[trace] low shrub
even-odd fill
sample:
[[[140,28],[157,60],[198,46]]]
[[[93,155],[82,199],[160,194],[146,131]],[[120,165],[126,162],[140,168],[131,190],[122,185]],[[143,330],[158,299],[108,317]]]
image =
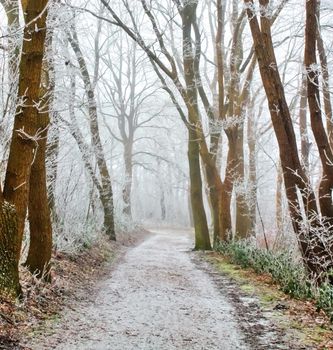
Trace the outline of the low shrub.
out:
[[[245,241],[239,241],[241,242],[222,243],[217,246],[216,250],[229,259],[231,263],[236,264],[244,268],[252,268],[256,273],[261,274],[266,273],[270,275],[273,281],[279,285],[282,291],[297,299],[312,299],[315,301],[318,311],[323,309],[333,322],[333,287],[331,283],[326,282],[318,286],[309,278],[305,269],[302,263],[294,259],[291,253],[287,251],[279,252],[268,251],[255,247],[251,242]]]
[[[332,323],[333,321],[333,285],[327,282],[321,285],[316,291],[315,289],[315,298],[316,304],[318,311],[323,310],[329,317]]]

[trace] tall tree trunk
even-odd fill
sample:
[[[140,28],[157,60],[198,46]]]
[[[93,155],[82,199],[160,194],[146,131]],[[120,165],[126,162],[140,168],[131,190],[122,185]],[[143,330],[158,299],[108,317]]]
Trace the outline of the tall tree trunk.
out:
[[[219,201],[218,194],[215,188],[210,186],[209,189],[209,196],[211,213],[212,217],[213,231],[213,243],[215,247],[218,242],[219,242],[220,238],[220,220]]]
[[[53,112],[52,123],[49,132],[49,138],[46,151],[47,167],[48,170],[47,175],[49,205],[50,210],[52,219],[52,223],[56,225],[58,224],[58,219],[56,203],[56,188],[58,173],[58,160],[60,144],[60,140],[59,119],[58,112]]]
[[[59,119],[60,115],[58,111],[55,110],[54,105],[54,96],[56,84],[54,54],[51,52],[48,58],[48,69],[47,73],[48,77],[48,94],[49,98],[48,102],[50,106],[49,111],[51,124],[48,133],[48,141],[46,151],[47,175],[49,206],[53,224],[58,224],[58,218],[55,198],[56,194],[56,187],[58,172],[58,160],[60,141]],[[50,20],[52,21],[56,19],[57,15],[55,12]],[[53,40],[52,36],[49,41],[51,41],[48,46],[52,45]],[[53,35],[53,28],[52,31],[49,35]]]
[[[206,215],[203,201],[202,184],[200,165],[200,153],[198,139],[197,141],[198,136],[196,132],[196,125],[199,119],[198,101],[195,80],[194,61],[192,43],[191,32],[192,24],[195,19],[196,5],[195,3],[187,1],[182,12],[183,32],[183,62],[186,86],[187,102],[191,105],[191,109],[189,111],[189,121],[191,125],[189,131],[188,155],[189,163],[191,187],[191,202],[195,231],[195,249],[207,250],[211,249],[209,233]]]
[[[250,223],[249,207],[247,201],[247,188],[245,184],[244,145],[244,116],[246,113],[246,105],[248,101],[249,89],[253,74],[254,64],[250,65],[250,74],[248,74],[243,93],[241,92],[240,85],[240,66],[242,59],[242,42],[241,37],[244,27],[245,11],[238,15],[238,1],[233,0],[232,7],[232,19],[233,35],[230,62],[230,79],[228,93],[228,117],[232,124],[225,130],[228,138],[228,142],[231,152],[230,163],[227,164],[226,176],[231,176],[230,180],[231,192],[234,191],[236,203],[236,214],[235,239],[242,239],[247,238],[251,230]]]
[[[244,0],[248,16],[251,31],[262,80],[268,101],[272,122],[279,146],[281,163],[291,219],[305,264],[309,271],[317,277],[332,266],[331,247],[326,247],[319,239],[317,230],[320,225],[317,207],[314,192],[304,171],[299,158],[294,130],[283,87],[277,67],[271,32],[271,21],[265,14],[266,9],[269,4],[269,0],[260,0],[262,15],[260,19],[260,26],[256,15],[253,11],[253,0]],[[306,37],[306,56],[305,63],[313,62],[313,44],[310,39],[312,35],[316,35],[315,18],[315,5],[317,0],[310,0],[306,2],[307,14]],[[319,127],[313,133],[322,132],[317,110],[318,106],[315,98],[316,94],[315,87],[308,83],[308,92],[310,109],[313,108],[316,113],[312,113],[312,119],[316,119],[312,127]],[[308,230],[304,230],[303,226],[302,205],[307,219]],[[327,137],[322,140],[324,148],[319,152],[326,151]],[[299,202],[297,190],[301,191],[302,203]],[[316,78],[309,72],[311,78]]]
[[[71,83],[69,105],[69,115],[71,120],[71,124],[68,124],[71,133],[73,137],[77,143],[85,168],[98,192],[101,205],[102,205],[104,217],[104,230],[110,225],[114,225],[113,216],[113,211],[109,211],[109,199],[108,192],[104,190],[104,189],[97,176],[95,168],[92,164],[90,157],[90,150],[83,137],[76,119],[74,106],[75,102],[75,92],[76,86],[75,81],[75,77],[71,74]],[[111,239],[115,239],[115,237],[110,236]]]
[[[305,42],[304,62],[307,74],[307,92],[309,108],[310,112],[311,126],[318,150],[321,161],[323,172],[319,190],[319,199],[321,214],[333,222],[333,206],[332,199],[333,177],[333,155],[325,129],[323,124],[320,103],[319,80],[319,76],[320,72],[317,68],[316,49],[316,43],[318,28],[317,24],[318,2],[317,0],[308,0],[306,3],[306,19]]]
[[[224,66],[225,65],[223,48],[225,28],[224,29],[225,21],[225,10],[226,6],[222,0],[217,0],[216,6],[217,8],[217,29],[215,41],[216,51],[217,74],[218,96],[218,117],[219,121],[223,121],[226,115],[225,100],[224,74],[225,74]],[[214,211],[215,219],[215,230],[218,230],[218,238],[214,231],[214,245],[219,241],[227,241],[232,229],[230,205],[231,203],[231,191],[227,184],[224,180],[224,184],[219,188],[216,186],[212,188],[215,192],[213,199],[217,203],[218,213]],[[219,143],[220,137],[216,139],[215,152],[218,152]],[[229,154],[230,148],[227,155],[229,160]],[[228,167],[228,162],[226,167]],[[226,173],[227,175],[227,168]]]
[[[276,222],[278,234],[278,236],[283,236],[284,232],[284,223],[283,202],[282,190],[283,186],[283,174],[281,165],[279,163],[277,171],[276,196]]]
[[[317,11],[317,48],[319,55],[322,77],[322,85],[323,95],[324,109],[326,117],[326,124],[329,142],[331,149],[333,149],[333,118],[331,98],[330,85],[330,79],[327,58],[324,42],[321,34],[320,25],[320,0],[318,0]]]
[[[28,266],[30,271],[35,274],[38,278],[42,277],[49,281],[50,279],[50,263],[52,251],[52,226],[47,193],[46,178],[46,171],[45,160],[48,118],[45,114],[42,118],[44,122],[44,131],[41,135],[44,137],[38,143],[38,147],[35,160],[31,170],[30,181],[29,204],[29,213],[28,217],[30,226],[30,243],[28,256],[25,264]],[[42,120],[40,120],[40,126],[42,126]]]
[[[19,281],[19,267],[20,245],[17,224],[17,214],[14,207],[4,200],[2,190],[0,187],[0,286],[1,292],[5,292],[17,298],[21,293],[21,287]],[[17,93],[17,79],[20,49],[21,43],[17,39],[17,32],[19,32],[19,4],[18,0],[0,0],[6,12],[8,27],[8,49],[9,53],[8,72],[8,78],[10,85],[10,95],[7,100],[7,105],[4,112],[4,117],[8,110],[15,109],[15,101]]]
[[[250,198],[249,208],[250,212],[250,225],[252,233],[256,232],[255,231],[256,225],[256,216],[257,194],[257,178],[256,145],[255,125],[254,116],[254,107],[253,105],[254,101],[252,100],[250,109],[249,107],[248,124],[247,137],[249,153],[249,176]]]
[[[27,24],[24,31],[24,38],[20,64],[20,68],[17,111],[15,117],[4,188],[4,197],[6,201],[15,206],[18,224],[17,230],[18,254],[18,259],[21,247],[27,208],[28,204],[29,186],[31,167],[34,161],[34,153],[36,149],[37,140],[40,136],[37,131],[38,127],[38,107],[39,93],[46,29],[46,12],[47,0],[30,0],[26,2],[25,13],[25,21]]]
[[[187,198],[188,209],[189,219],[189,224],[191,228],[194,228],[194,222],[192,206],[191,201],[191,186],[190,181],[188,185]],[[189,161],[189,157],[188,155],[188,159]]]
[[[133,173],[133,164],[132,160],[133,144],[130,140],[127,140],[127,142],[124,146],[124,151],[125,173],[125,179],[123,187],[123,200],[124,204],[123,213],[130,219],[132,219],[131,196],[132,191]]]
[[[166,219],[166,211],[165,196],[165,192],[163,188],[161,188],[160,191],[161,191],[160,195],[160,199],[161,215],[161,220],[164,222]]]
[[[46,167],[46,154],[48,131],[50,120],[49,114],[52,106],[53,96],[50,79],[49,72],[50,61],[53,54],[52,43],[53,45],[53,31],[50,30],[47,34],[44,64],[42,75],[42,82],[40,90],[41,109],[38,116],[38,129],[42,130],[40,140],[38,140],[38,146],[35,152],[35,160],[31,168],[28,213],[30,228],[30,243],[28,255],[26,263],[30,271],[40,278],[50,281],[50,263],[52,252],[52,227],[48,197]]]
[[[244,153],[243,128],[244,130],[243,124],[238,126],[237,130],[236,153],[237,160],[234,177],[234,181],[236,181],[236,187],[235,192],[236,198],[236,218],[235,239],[244,239],[248,238],[251,232],[251,227],[250,206],[248,202],[248,193],[252,189],[247,185],[245,183],[245,174]]]
[[[80,68],[82,77],[88,100],[89,121],[92,144],[97,162],[101,180],[101,185],[102,193],[100,194],[100,198],[104,212],[104,227],[105,233],[109,236],[111,240],[116,240],[116,236],[114,222],[114,216],[113,193],[111,179],[105,157],[102,142],[100,136],[98,118],[95,94],[93,85],[91,81],[85,59],[80,48],[76,31],[74,27],[72,27],[72,31],[68,35],[68,39],[77,58]]]
[[[302,164],[306,173],[308,173],[309,167],[309,156],[310,146],[307,127],[307,79],[306,74],[302,74],[302,81],[300,95],[300,99],[299,122],[300,127],[301,147],[301,158]]]
[[[200,164],[199,146],[197,140],[196,132],[190,130],[189,133],[188,152],[188,156],[190,175],[190,186],[191,206],[193,215],[193,219],[195,232],[195,249],[200,250],[209,250],[211,249],[208,226],[203,201],[202,184]]]

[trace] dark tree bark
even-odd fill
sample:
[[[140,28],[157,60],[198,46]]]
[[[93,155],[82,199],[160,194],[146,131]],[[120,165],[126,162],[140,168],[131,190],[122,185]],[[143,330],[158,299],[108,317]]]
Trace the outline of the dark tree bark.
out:
[[[319,70],[317,69],[316,48],[316,41],[318,28],[317,25],[318,0],[308,0],[306,3],[306,19],[305,42],[304,62],[307,74],[307,94],[310,113],[311,126],[318,149],[321,161],[323,172],[319,190],[319,199],[321,214],[331,220],[333,217],[332,191],[333,185],[333,155],[327,134],[323,124],[320,102],[319,79]]]
[[[269,4],[269,0],[260,0],[262,15],[259,23],[256,15],[253,11],[253,0],[245,0],[253,41],[262,80],[268,101],[272,122],[279,146],[281,163],[291,219],[305,264],[309,271],[318,278],[332,266],[331,253],[332,247],[327,247],[323,244],[318,235],[318,230],[324,229],[319,218],[319,214],[313,190],[299,159],[294,129],[277,66],[271,33],[271,21],[265,14],[265,9]],[[311,115],[311,124],[321,157],[325,151],[330,160],[331,152],[327,147],[328,143],[327,136],[323,132],[320,110],[317,103],[319,99],[318,92],[315,87],[317,77],[312,65],[315,61],[316,13],[317,0],[308,0],[306,4],[307,19],[306,24],[306,34],[305,63],[308,69],[308,98]],[[331,202],[327,207],[323,205],[323,199],[320,199],[320,204],[326,213],[331,211]],[[307,220],[308,230],[304,230],[302,212],[302,206]],[[327,189],[329,181],[322,184],[322,191]],[[324,172],[330,172],[328,166],[323,164]],[[299,202],[298,191],[300,191],[302,203]]]
[[[50,118],[49,114],[51,109],[53,98],[53,92],[52,85],[49,74],[50,61],[53,54],[52,43],[53,45],[53,30],[47,33],[45,54],[40,93],[41,109],[38,115],[38,129],[41,130],[41,137],[38,141],[38,146],[35,152],[35,159],[31,169],[30,180],[28,215],[30,230],[30,245],[27,259],[25,263],[29,270],[39,278],[43,278],[50,282],[50,263],[52,252],[52,227],[49,204],[47,186],[46,161],[46,150],[47,146],[48,130],[50,123]]]
[[[322,85],[323,95],[324,109],[326,117],[326,125],[329,142],[331,149],[333,148],[333,116],[331,99],[330,84],[330,78],[328,66],[327,55],[325,47],[320,28],[320,0],[318,0],[317,9],[317,51],[318,51],[321,68],[322,78]]]
[[[11,296],[15,297],[19,297],[22,293],[19,281],[19,268],[20,245],[17,222],[17,214],[14,206],[4,201],[3,196],[0,200],[0,289],[2,293],[7,293]]]
[[[191,33],[197,5],[195,2],[187,1],[182,10],[183,34],[183,62],[186,86],[187,88],[187,97],[188,103],[192,105],[192,109],[189,112],[188,117],[190,124],[188,150],[188,154],[191,185],[191,204],[193,212],[193,217],[196,236],[195,249],[207,250],[211,249],[208,227],[203,201],[201,172],[200,167],[200,151],[197,138],[196,127],[198,120],[198,100],[195,79],[194,62]]]
[[[40,137],[37,132],[38,126],[38,112],[39,90],[40,84],[46,32],[46,13],[47,0],[32,0],[24,2],[26,28],[24,30],[24,38],[19,71],[19,82],[17,106],[10,149],[4,188],[4,199],[14,206],[17,214],[17,239],[14,240],[18,243],[17,255],[18,262],[22,241],[25,221],[28,203],[29,189],[31,167],[34,161],[34,155],[37,144],[36,140]]]
[[[200,159],[199,146],[197,140],[196,132],[189,130],[188,154],[190,177],[190,190],[191,206],[193,214],[193,220],[195,231],[195,249],[200,250],[211,250],[207,220],[203,203],[202,184],[200,164]]]

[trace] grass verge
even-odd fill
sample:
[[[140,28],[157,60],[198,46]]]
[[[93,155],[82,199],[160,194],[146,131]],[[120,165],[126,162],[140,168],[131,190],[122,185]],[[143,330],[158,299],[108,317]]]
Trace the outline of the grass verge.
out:
[[[272,314],[287,316],[281,318],[277,321],[281,327],[287,330],[300,330],[300,334],[309,345],[311,349],[333,349],[333,327],[330,321],[333,314],[333,290],[331,285],[327,284],[317,287],[309,280],[302,265],[296,261],[288,252],[278,253],[262,250],[252,246],[244,241],[221,245],[216,249],[217,253],[208,254],[208,258],[220,272],[232,278],[239,286],[242,291],[250,295],[257,295],[262,309],[272,311]]]
[[[289,252],[276,252],[263,250],[253,246],[247,242],[232,242],[234,243],[221,244],[215,249],[221,254],[228,257],[232,263],[239,265],[244,268],[252,268],[257,274],[268,274],[275,283],[279,285],[280,289],[285,293],[295,298],[304,300],[309,299],[314,301],[318,311],[323,310],[333,322],[333,286],[329,283],[324,283],[318,286],[309,279],[305,270],[301,262],[297,262]]]

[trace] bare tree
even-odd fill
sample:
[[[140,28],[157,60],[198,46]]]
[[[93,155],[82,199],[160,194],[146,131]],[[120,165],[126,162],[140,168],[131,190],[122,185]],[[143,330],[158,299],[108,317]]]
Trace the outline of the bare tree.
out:
[[[68,39],[75,54],[78,62],[88,101],[89,122],[93,151],[96,159],[101,181],[100,192],[100,198],[104,212],[104,228],[107,235],[113,240],[117,239],[116,238],[114,223],[114,216],[113,193],[111,179],[105,158],[103,147],[100,135],[98,118],[96,100],[93,81],[92,83],[85,59],[82,53],[75,27],[72,25],[69,33],[68,34]]]
[[[258,20],[254,2],[250,0],[245,0],[248,17],[256,54],[264,87],[268,101],[271,118],[279,146],[281,163],[289,208],[294,230],[297,236],[305,263],[310,272],[318,277],[332,266],[330,240],[323,243],[321,227],[325,224],[326,219],[321,223],[314,192],[300,161],[296,141],[295,134],[283,87],[277,67],[271,32],[271,24],[268,0],[260,0],[260,25]],[[318,73],[316,69],[315,45],[317,24],[316,19],[317,1],[306,1],[306,10],[305,61],[308,85],[308,99],[310,111],[312,128],[317,144],[322,163],[324,176],[321,182],[319,199],[322,215],[330,220],[332,204],[329,190],[331,186],[330,177],[332,169],[329,165],[332,154],[328,143],[328,139],[323,127],[320,113],[318,83]],[[303,216],[304,212],[307,225],[303,226]]]
[[[156,104],[154,99],[156,80],[150,82],[145,68],[146,58],[143,54],[138,51],[138,46],[136,42],[128,42],[128,38],[121,32],[112,36],[110,42],[107,43],[108,48],[107,53],[103,55],[99,52],[102,61],[106,67],[109,74],[105,73],[101,81],[103,87],[101,94],[110,104],[111,112],[105,112],[101,111],[104,117],[105,125],[110,133],[111,137],[120,142],[123,148],[124,178],[122,192],[123,204],[123,212],[128,218],[132,219],[132,209],[131,200],[133,176],[133,167],[135,155],[138,155],[138,143],[146,139],[143,135],[145,131],[153,121],[161,112],[161,108]],[[109,124],[110,118],[116,120],[117,128],[117,134]],[[110,46],[115,48],[113,56],[111,56]],[[120,64],[113,64],[116,59]]]

